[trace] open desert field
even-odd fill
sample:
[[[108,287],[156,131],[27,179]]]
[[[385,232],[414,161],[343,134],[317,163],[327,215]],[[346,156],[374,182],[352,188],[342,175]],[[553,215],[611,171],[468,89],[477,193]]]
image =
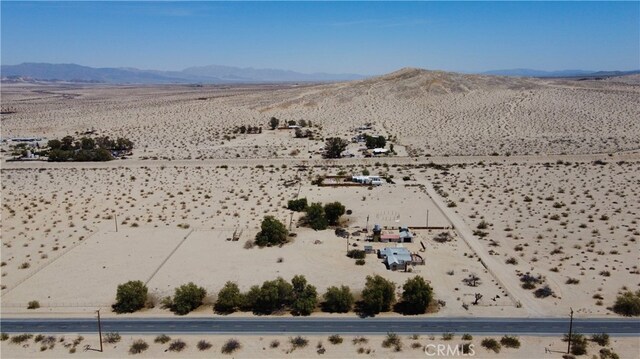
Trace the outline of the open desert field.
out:
[[[353,137],[353,128],[372,122],[374,134],[390,137],[397,148],[413,156],[515,154],[582,154],[638,150],[640,141],[639,109],[640,89],[636,77],[623,77],[600,81],[545,80],[459,74],[415,69],[404,69],[384,76],[353,82],[313,85],[196,86],[178,85],[154,86],[78,86],[5,84],[2,89],[2,105],[17,112],[2,116],[3,137],[28,136],[61,137],[94,129],[100,135],[129,137],[136,145],[135,157],[167,159],[260,158],[298,158],[319,157],[318,150],[323,148],[322,137],[337,136]],[[267,131],[270,117],[276,117],[284,121],[310,121],[316,134],[315,139],[294,138],[293,131]],[[233,130],[242,125],[264,127],[260,134],[234,134]]]

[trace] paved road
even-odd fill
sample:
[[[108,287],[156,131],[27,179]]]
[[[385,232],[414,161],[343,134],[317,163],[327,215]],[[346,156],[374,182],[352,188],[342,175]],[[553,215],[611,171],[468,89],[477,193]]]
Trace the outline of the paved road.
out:
[[[385,334],[389,332],[412,334],[440,334],[445,332],[483,334],[532,334],[537,335],[566,333],[568,329],[568,319],[556,318],[398,318],[389,319],[385,318],[333,318],[329,319],[303,318],[159,318],[144,319],[131,318],[127,319],[102,319],[102,332],[139,333],[157,334],[162,333],[270,334],[309,334],[313,333],[374,334]],[[1,331],[11,333],[21,332],[44,333],[93,333],[97,331],[97,319],[14,319],[2,318],[0,322]],[[622,336],[640,336],[640,319],[574,319],[574,331],[585,334],[600,333]]]

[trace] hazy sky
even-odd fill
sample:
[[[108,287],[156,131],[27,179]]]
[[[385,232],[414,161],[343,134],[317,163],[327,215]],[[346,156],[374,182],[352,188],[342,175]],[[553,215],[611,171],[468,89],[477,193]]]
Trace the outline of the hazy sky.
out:
[[[528,68],[543,70],[579,69],[594,70],[627,70],[640,68],[640,2],[476,2],[472,3],[416,2],[259,2],[17,2],[1,1],[1,60],[3,65],[25,62],[75,63],[95,67],[134,67],[146,69],[179,70],[186,67],[213,64],[247,67],[287,69],[304,72],[377,74],[389,72],[406,66],[469,72],[497,69]]]

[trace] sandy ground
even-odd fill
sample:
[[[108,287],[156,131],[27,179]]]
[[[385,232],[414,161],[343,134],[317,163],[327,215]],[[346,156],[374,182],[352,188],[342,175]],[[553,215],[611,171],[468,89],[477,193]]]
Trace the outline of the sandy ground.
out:
[[[134,158],[101,163],[2,162],[1,295],[2,315],[70,315],[110,307],[118,284],[133,278],[145,281],[156,299],[171,294],[176,286],[193,281],[209,290],[208,304],[227,280],[236,281],[243,290],[269,279],[303,274],[322,292],[329,286],[347,284],[358,293],[367,275],[378,273],[400,285],[411,275],[420,275],[432,283],[437,298],[447,304],[434,315],[539,316],[565,316],[571,306],[578,316],[606,317],[614,315],[609,309],[620,289],[638,290],[638,223],[640,210],[638,174],[640,133],[638,104],[640,88],[634,79],[599,81],[512,79],[406,70],[375,79],[339,84],[226,87],[156,86],[2,86],[2,103],[18,111],[2,116],[2,137],[37,135],[52,138],[96,128],[100,135],[126,136],[135,141]],[[313,201],[344,203],[353,213],[344,217],[344,224],[351,233],[376,223],[389,227],[426,225],[450,227],[453,241],[443,244],[433,241],[440,231],[415,230],[418,240],[408,248],[424,256],[426,263],[409,273],[387,271],[379,259],[369,256],[363,267],[344,256],[348,244],[330,230],[319,232],[297,227],[300,216],[286,209],[287,201],[299,195]],[[319,159],[324,136],[353,137],[356,127],[372,121],[371,133],[391,137],[399,155],[386,158],[357,158],[329,161]],[[253,239],[265,214],[274,216],[298,233],[293,242],[280,248],[244,249],[245,242]],[[329,188],[310,185],[317,175],[360,174],[365,168],[373,174],[393,176],[394,183],[379,187]],[[312,122],[315,140],[295,138],[292,130],[267,130],[269,117]],[[556,295],[542,300],[520,286],[520,274],[541,275]],[[232,134],[239,125],[264,126],[262,134]],[[482,285],[470,288],[461,281],[471,273],[480,276]],[[157,307],[136,315],[172,315]],[[484,238],[474,233],[481,221],[488,222]],[[25,308],[28,301],[38,300],[43,308],[33,311]],[[484,295],[479,304],[467,307],[476,292]],[[209,305],[191,315],[213,315]],[[362,237],[351,238],[351,245],[363,246]],[[444,166],[425,166],[431,160]],[[239,241],[229,241],[235,231]]]
[[[354,135],[354,128],[370,122],[374,124],[372,134],[392,136],[396,145],[405,147],[409,155],[457,155],[581,153],[596,153],[638,149],[640,140],[639,110],[640,88],[635,78],[604,81],[538,80],[457,74],[410,69],[405,69],[382,77],[354,82],[307,86],[138,86],[42,86],[5,84],[2,88],[2,105],[17,109],[15,114],[2,115],[3,137],[30,136],[58,137],[94,129],[100,134],[130,137],[137,145],[136,157],[177,159],[306,157],[315,155],[322,146],[321,137],[340,136],[349,139]],[[317,140],[295,139],[292,131],[268,131],[268,121],[273,115],[283,121],[304,119],[312,122]],[[241,125],[265,127],[262,134],[233,135],[233,129]]]
[[[302,336],[309,341],[307,346],[293,350],[288,336],[234,336],[169,335],[172,341],[165,344],[154,343],[155,336],[143,335],[122,335],[121,342],[114,344],[104,344],[103,353],[93,350],[83,351],[87,344],[92,349],[100,348],[97,335],[84,335],[74,354],[69,354],[73,342],[79,336],[67,334],[63,336],[55,335],[57,342],[52,349],[41,350],[42,345],[32,339],[22,345],[14,344],[5,341],[0,344],[2,358],[53,358],[78,356],[83,357],[110,358],[135,357],[154,358],[163,357],[226,358],[351,358],[358,357],[391,358],[458,357],[465,357],[461,355],[426,355],[425,350],[429,353],[436,353],[437,345],[454,346],[464,343],[473,344],[473,354],[466,357],[483,358],[521,358],[526,359],[561,358],[567,347],[560,337],[547,337],[531,336],[519,337],[521,344],[520,348],[501,348],[499,353],[487,350],[480,345],[482,339],[489,338],[500,340],[501,336],[475,336],[469,341],[463,341],[459,335],[448,341],[442,339],[440,335],[423,335],[416,337],[401,334],[402,347],[399,352],[392,348],[383,348],[382,343],[387,336],[362,336],[368,342],[357,344],[353,343],[354,336],[342,336],[343,342],[335,345],[330,343],[327,335]],[[624,359],[636,359],[640,344],[636,338],[614,337],[606,348],[611,349]],[[140,354],[132,355],[127,352],[134,341],[141,339],[150,345],[148,349]],[[231,338],[237,339],[241,345],[240,349],[231,354],[221,354],[221,348]],[[187,346],[180,353],[167,350],[173,340],[183,340]],[[587,357],[597,356],[601,347],[595,343],[589,342]],[[205,351],[199,351],[196,345],[201,339],[208,342],[213,346]],[[318,345],[325,349],[323,354],[318,353]],[[280,342],[277,348],[271,347],[274,341]]]

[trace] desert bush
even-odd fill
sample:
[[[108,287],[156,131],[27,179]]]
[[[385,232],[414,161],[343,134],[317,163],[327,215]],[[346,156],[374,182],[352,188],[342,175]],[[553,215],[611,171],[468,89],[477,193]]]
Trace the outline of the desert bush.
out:
[[[545,286],[534,291],[534,295],[538,298],[545,298],[549,296],[552,296],[554,293],[547,284]]]
[[[518,260],[514,257],[511,257],[506,260],[506,264],[516,265],[518,264]]]
[[[625,316],[640,316],[640,289],[634,293],[630,291],[625,292],[618,296],[615,303],[613,307],[613,311],[618,314]]]
[[[568,284],[577,284],[581,281],[579,279],[573,278],[568,278],[565,283]]]
[[[130,347],[129,349],[129,353],[132,354],[138,354],[148,349],[149,345],[143,340],[141,339],[137,339],[139,340],[134,341]]]
[[[330,343],[335,345],[340,344],[343,342],[343,338],[339,335],[337,334],[336,334],[329,336],[329,338],[328,339]]]
[[[501,345],[502,345],[508,348],[519,348],[520,346],[520,342],[518,338],[514,336],[503,336],[500,341]]]
[[[164,344],[170,341],[171,339],[170,337],[164,334],[158,336],[154,339],[154,343],[157,343]]]
[[[6,333],[1,333],[0,336],[0,341],[5,341],[9,339],[11,337]]]
[[[593,334],[591,337],[591,341],[592,341],[603,347],[609,345],[609,335],[605,333],[601,333],[599,334]]]
[[[499,353],[501,348],[501,347],[500,343],[496,340],[492,338],[486,338],[481,341],[482,348],[483,347],[487,349],[487,350],[491,350],[495,352],[495,353]]]
[[[347,252],[347,256],[350,258],[359,259],[364,259],[366,256],[366,252],[363,250],[356,249],[352,249]]]
[[[33,300],[28,303],[27,309],[36,309],[40,308],[40,305],[38,301],[37,300]]]
[[[222,346],[221,351],[224,354],[230,354],[241,348],[241,344],[237,339],[233,338],[231,338]]]
[[[353,345],[364,344],[368,343],[368,339],[364,337],[358,336],[352,340]]]
[[[472,340],[473,338],[471,334],[466,333],[462,335],[461,339],[464,340]]]
[[[290,338],[290,345],[291,343],[293,349],[299,348],[303,348],[307,346],[308,344],[308,339],[305,338],[301,336],[297,336],[293,338]]]
[[[395,351],[400,351],[402,347],[402,343],[400,338],[397,334],[393,333],[388,333],[385,339],[383,340],[382,345],[385,348],[389,348],[393,347]]]
[[[204,351],[210,349],[212,346],[213,345],[209,342],[205,340],[201,340],[199,341],[198,341],[197,345],[196,345],[199,351]]]
[[[601,359],[618,359],[620,358],[618,354],[614,352],[610,349],[608,348],[601,348],[599,352],[600,358]]]
[[[169,346],[168,349],[169,351],[180,352],[186,348],[186,343],[183,341],[179,339],[175,339]]]
[[[356,265],[363,265],[367,262],[363,259],[357,259],[355,262]]]
[[[103,342],[107,343],[112,344],[118,343],[121,339],[121,335],[119,333],[115,332],[109,332],[104,335]]]
[[[280,341],[278,340],[272,340],[270,344],[270,348],[278,348],[280,345]]]
[[[14,335],[15,336],[11,337],[10,342],[13,344],[20,344],[31,339],[33,336],[32,334],[28,334],[24,333],[26,334]]]

